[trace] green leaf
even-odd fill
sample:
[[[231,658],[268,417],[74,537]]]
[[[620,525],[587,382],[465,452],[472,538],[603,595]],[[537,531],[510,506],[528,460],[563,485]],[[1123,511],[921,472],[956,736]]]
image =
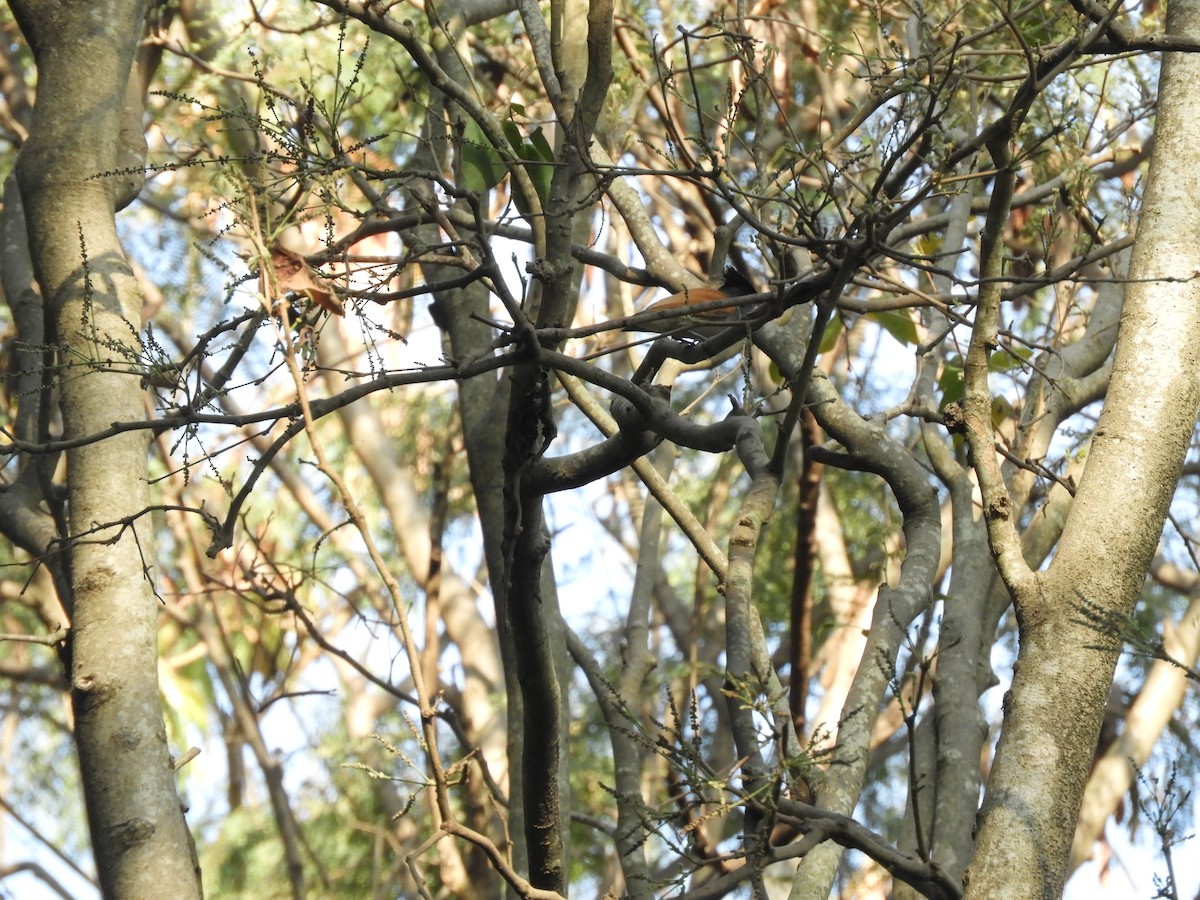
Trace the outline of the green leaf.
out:
[[[819,352],[824,353],[829,352],[833,350],[843,329],[843,325],[841,319],[834,318],[827,323],[819,348]]]
[[[554,159],[554,153],[540,125],[534,131],[527,146],[529,152],[524,158],[532,161],[539,161],[543,163],[552,163]],[[553,175],[553,166],[545,164],[541,165],[531,164],[526,167],[529,173],[539,197],[544,205],[548,199]]]
[[[543,205],[548,197],[554,168],[548,163],[553,161],[553,151],[540,125],[533,131],[528,142],[524,139],[517,124],[510,119],[503,123],[504,132],[517,156],[526,162],[525,168]],[[529,205],[520,191],[513,190],[513,198],[519,211],[524,217],[530,214]]]
[[[1033,350],[1023,347],[1016,347],[1011,350],[1007,349],[1001,349],[990,356],[988,366],[990,372],[1004,372],[1019,368],[1023,368],[1028,359],[1032,356]]]
[[[549,195],[553,173],[553,167],[545,164],[531,164],[526,166],[538,195],[544,205]]]
[[[510,119],[502,122],[502,127],[504,132],[515,152],[523,158],[521,151],[524,141],[519,128],[515,122]]]
[[[903,313],[890,311],[880,311],[868,314],[867,318],[876,322],[901,344],[910,345],[916,345],[918,341],[916,325],[909,316]]]
[[[949,403],[956,402],[962,399],[965,394],[965,385],[962,362],[960,357],[953,355],[945,364],[938,381],[938,386],[942,396],[939,408],[944,410]]]
[[[469,121],[465,127],[462,152],[464,186],[467,190],[483,193],[498,185],[507,172],[500,154],[487,140],[479,126],[473,121]]]
[[[530,136],[530,146],[535,152],[534,156],[524,157],[528,159],[539,159],[545,162],[554,162],[554,156],[553,151],[545,135],[541,126],[538,126]]]

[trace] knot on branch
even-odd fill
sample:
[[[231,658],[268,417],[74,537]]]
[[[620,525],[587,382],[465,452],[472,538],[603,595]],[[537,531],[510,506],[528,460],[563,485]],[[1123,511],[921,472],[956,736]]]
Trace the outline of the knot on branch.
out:
[[[966,415],[965,410],[961,401],[953,401],[945,406],[942,412],[943,420],[945,427],[950,434],[961,434],[966,432]]]
[[[994,499],[987,504],[985,511],[986,518],[990,521],[996,520],[1003,521],[1008,520],[1012,514],[1012,506],[1011,499],[1005,494]]]

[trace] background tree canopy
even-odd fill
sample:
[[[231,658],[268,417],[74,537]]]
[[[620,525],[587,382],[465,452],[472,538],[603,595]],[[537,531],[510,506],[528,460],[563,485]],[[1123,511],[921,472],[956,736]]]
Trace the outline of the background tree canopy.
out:
[[[1113,3],[626,2],[583,0],[37,2],[12,0],[0,15],[4,377],[0,384],[0,489],[3,890],[122,897],[367,897],[1053,897],[1085,862],[1102,881],[1122,828],[1161,853],[1128,873],[1142,895],[1177,896],[1172,847],[1191,826],[1200,589],[1197,554],[1200,274],[1200,2]]]

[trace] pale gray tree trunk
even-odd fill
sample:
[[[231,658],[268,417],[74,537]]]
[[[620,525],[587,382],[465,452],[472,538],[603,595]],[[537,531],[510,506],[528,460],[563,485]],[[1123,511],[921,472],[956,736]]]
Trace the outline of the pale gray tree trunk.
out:
[[[1166,53],[1161,77],[1155,145],[1127,289],[1108,397],[1054,562],[1045,573],[1033,573],[1015,563],[1014,532],[997,497],[984,497],[996,557],[1016,602],[1021,641],[1001,737],[984,804],[974,860],[968,871],[967,898],[1060,897],[1084,784],[1089,771],[1117,657],[1117,638],[1080,622],[1079,607],[1086,600],[1102,615],[1121,616],[1132,611],[1161,531],[1200,407],[1200,260],[1200,197],[1195,188],[1195,173],[1200,167],[1200,55]],[[1176,0],[1169,6],[1169,30],[1176,35],[1200,39],[1200,1]]]
[[[63,437],[74,440],[103,432],[115,423],[144,420],[143,392],[136,369],[141,296],[116,234],[115,211],[136,195],[143,148],[140,89],[130,73],[145,14],[145,0],[111,0],[83,3],[49,0],[14,0],[11,6],[34,53],[38,70],[38,97],[29,138],[18,157],[17,175],[25,206],[30,250],[45,306],[48,337],[61,343]],[[157,682],[157,602],[153,593],[154,547],[147,509],[150,503],[146,472],[149,432],[135,431],[73,447],[67,454],[71,636],[69,646],[76,735],[96,864],[106,898],[193,898],[201,895],[197,862],[178,799],[164,728]]]

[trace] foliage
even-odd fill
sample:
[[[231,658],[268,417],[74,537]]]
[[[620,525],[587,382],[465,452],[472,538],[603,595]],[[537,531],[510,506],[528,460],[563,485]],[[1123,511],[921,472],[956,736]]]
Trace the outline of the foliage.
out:
[[[1107,382],[1154,112],[1157,3],[1089,18],[1092,5],[765,3],[739,7],[554,2],[492,14],[470,1],[409,10],[340,0],[283,3],[264,13],[233,3],[162,5],[140,52],[152,71],[145,189],[117,221],[143,286],[145,321],[127,323],[141,353],[108,360],[147,388],[156,553],[146,564],[161,602],[160,680],[172,753],[202,749],[179,773],[212,896],[484,896],[570,888],[599,896],[683,896],[793,881],[829,893],[839,861],[819,869],[822,840],[862,851],[841,869],[847,884],[895,876],[897,889],[950,897],[961,888],[980,792],[937,771],[947,755],[989,763],[1001,713],[987,691],[1007,681],[1017,626],[972,498],[978,460],[959,427],[981,378],[1008,494],[1034,571],[1048,566],[1089,451]],[[66,751],[53,649],[8,640],[0,645],[7,703],[0,747],[11,773],[4,798],[46,819],[35,792]],[[1121,721],[1168,651],[1157,633],[1181,628],[1196,582],[1193,534],[1173,527],[1133,615],[1081,614],[1104,642],[1138,635],[1137,655],[1120,669],[1109,715]],[[23,396],[98,368],[20,330],[15,285],[6,282],[11,360],[0,409],[11,465],[2,490],[37,489],[33,507],[44,519],[64,473],[17,474],[60,449],[53,421],[17,442]],[[21,542],[13,506],[0,506],[6,633],[44,635],[65,622],[42,552]],[[649,342],[629,319],[658,289],[699,295],[728,261],[763,288],[711,332],[699,307]],[[35,68],[5,11],[7,108],[0,111],[4,161],[25,137]],[[1174,508],[1176,524],[1194,518],[1197,469],[1191,452]],[[989,308],[1000,324],[979,370],[968,351]],[[82,823],[75,813],[46,840],[77,856]],[[981,724],[952,747],[946,721]],[[809,415],[817,439],[807,448],[798,433]],[[284,872],[279,846],[304,865]]]

